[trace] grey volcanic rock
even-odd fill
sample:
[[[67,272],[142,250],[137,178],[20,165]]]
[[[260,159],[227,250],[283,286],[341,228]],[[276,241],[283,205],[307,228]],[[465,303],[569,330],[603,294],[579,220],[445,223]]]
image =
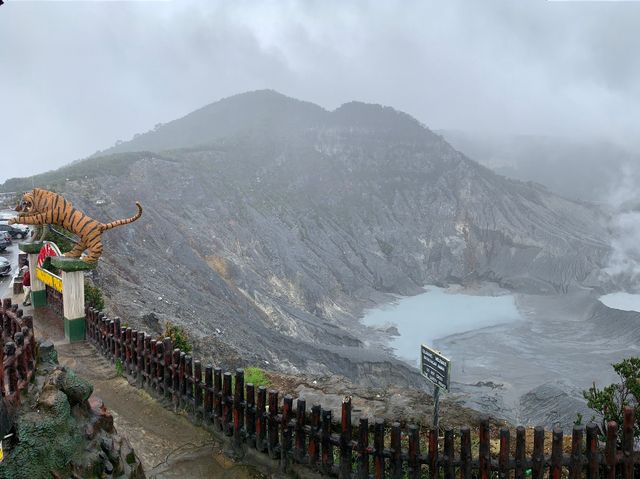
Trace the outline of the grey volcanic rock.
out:
[[[534,185],[508,180],[473,162],[408,115],[380,106],[351,102],[332,112],[270,92],[254,92],[223,100],[105,152],[114,155],[89,159],[74,166],[84,173],[96,164],[94,174],[77,177],[65,169],[69,181],[61,188],[80,207],[103,221],[132,215],[136,199],[146,208],[140,222],[104,233],[105,254],[93,277],[110,298],[109,310],[135,326],[148,325],[148,314],[186,326],[201,350],[223,363],[267,365],[284,371],[337,372],[368,383],[424,384],[416,372],[390,357],[381,346],[381,335],[358,324],[356,318],[363,309],[384,302],[388,294],[416,294],[424,284],[492,280],[504,287],[529,292],[565,292],[596,273],[609,251],[598,210],[557,197]],[[221,345],[234,351],[219,352]]]
[[[553,426],[558,425],[568,432],[572,424],[576,421],[578,412],[584,419],[585,423],[590,421],[595,412],[587,407],[582,396],[582,391],[561,382],[556,383],[548,382],[535,388],[521,397],[519,414],[525,424],[534,425],[544,425]]]

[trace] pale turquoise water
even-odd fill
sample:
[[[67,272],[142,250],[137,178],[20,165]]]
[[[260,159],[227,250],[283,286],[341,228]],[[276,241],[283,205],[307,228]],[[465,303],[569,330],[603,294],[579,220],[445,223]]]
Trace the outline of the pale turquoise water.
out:
[[[633,294],[622,292],[618,292],[605,295],[599,298],[602,303],[610,308],[627,311],[635,311],[640,312],[640,294]]]
[[[521,320],[522,318],[516,307],[514,297],[510,295],[492,296],[480,296],[451,292],[446,289],[429,286],[424,293],[410,297],[403,297],[393,304],[377,309],[366,311],[363,320],[364,324],[370,326],[395,325],[401,335],[393,338],[391,344],[398,357],[417,364],[421,342],[432,346],[435,340],[451,335],[508,322]]]

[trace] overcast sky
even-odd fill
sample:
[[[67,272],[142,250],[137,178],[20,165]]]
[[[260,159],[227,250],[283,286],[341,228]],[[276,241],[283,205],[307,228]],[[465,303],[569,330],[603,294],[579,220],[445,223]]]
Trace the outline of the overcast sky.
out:
[[[447,0],[295,1],[184,0],[154,1],[77,1],[59,2],[7,0],[0,8],[0,180],[45,171],[86,156],[152,128],[155,123],[170,121],[216,100],[244,91],[268,88],[333,109],[350,99],[389,105],[411,114],[431,128],[601,138],[637,147],[640,119],[640,2],[580,2]]]

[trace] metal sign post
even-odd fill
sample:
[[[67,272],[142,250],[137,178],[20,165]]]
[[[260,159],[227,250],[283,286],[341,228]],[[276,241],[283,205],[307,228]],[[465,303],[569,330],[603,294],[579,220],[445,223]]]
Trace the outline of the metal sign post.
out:
[[[434,416],[433,421],[434,429],[438,432],[439,422],[439,393],[441,388],[448,391],[450,384],[450,377],[451,361],[445,357],[438,351],[423,344],[421,347],[421,372],[424,377],[434,385]]]
[[[439,393],[440,389],[438,386],[434,386],[434,409],[433,426],[436,431],[439,431]]]

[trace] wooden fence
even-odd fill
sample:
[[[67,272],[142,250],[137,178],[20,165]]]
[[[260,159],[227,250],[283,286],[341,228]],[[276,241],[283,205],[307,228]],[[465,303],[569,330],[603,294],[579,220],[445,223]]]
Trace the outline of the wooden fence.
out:
[[[305,400],[298,397],[295,408],[293,398],[285,395],[281,403],[277,391],[244,383],[243,369],[236,370],[234,375],[209,365],[203,369],[201,362],[173,347],[170,338],[158,339],[142,332],[122,327],[119,318],[110,319],[104,314],[90,308],[87,312],[87,337],[108,359],[121,361],[127,375],[159,398],[172,401],[176,408],[186,409],[205,424],[229,437],[235,449],[252,448],[279,462],[281,471],[287,471],[293,463],[305,465],[324,474],[346,478],[422,478],[466,479],[511,478],[553,479],[586,477],[592,479],[633,478],[635,469],[640,465],[640,453],[634,451],[634,410],[626,407],[621,437],[615,422],[608,423],[604,438],[595,423],[573,427],[570,453],[565,453],[563,431],[557,428],[552,431],[550,454],[545,446],[545,430],[541,427],[534,428],[532,453],[527,455],[526,430],[522,426],[515,429],[515,446],[508,428],[499,430],[499,452],[492,454],[488,420],[481,422],[478,433],[478,449],[472,452],[472,430],[463,426],[457,433],[451,428],[444,429],[444,440],[439,440],[436,430],[424,430],[416,425],[387,424],[381,419],[375,419],[372,425],[367,418],[360,418],[356,425],[351,420],[351,398],[343,400],[340,423],[334,424],[332,412],[314,404],[308,413]]]
[[[26,388],[34,373],[35,365],[35,341],[33,329],[33,320],[31,316],[23,316],[22,311],[17,304],[13,305],[10,299],[4,299],[0,308],[0,326],[1,330],[0,339],[0,352],[1,356],[0,367],[0,389],[2,397],[16,404],[20,403],[20,392]]]

